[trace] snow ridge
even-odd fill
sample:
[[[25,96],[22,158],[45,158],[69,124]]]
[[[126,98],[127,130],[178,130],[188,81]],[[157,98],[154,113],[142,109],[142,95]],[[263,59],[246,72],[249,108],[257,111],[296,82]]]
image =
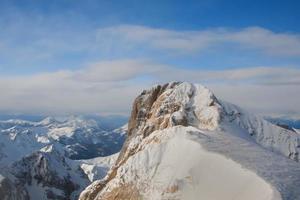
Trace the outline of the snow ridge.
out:
[[[238,124],[242,128],[246,130],[249,134],[256,142],[269,149],[280,153],[294,160],[299,162],[300,142],[300,135],[295,132],[273,124],[269,122],[261,117],[253,115],[243,110],[237,106],[233,105],[229,103],[222,102],[222,106],[225,113],[228,121]]]

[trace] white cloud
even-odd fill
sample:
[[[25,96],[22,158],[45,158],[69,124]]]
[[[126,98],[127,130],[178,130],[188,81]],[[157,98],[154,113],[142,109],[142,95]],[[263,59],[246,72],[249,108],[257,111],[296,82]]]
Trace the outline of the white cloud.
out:
[[[246,84],[237,84],[208,84],[208,87],[214,91],[215,95],[229,102],[233,103],[251,111],[258,114],[267,115],[279,114],[280,115],[291,115],[296,113],[299,114],[300,112],[299,104],[300,96],[300,85],[268,85]]]
[[[3,94],[0,98],[0,110],[9,112],[24,113],[60,114],[93,113],[104,113],[124,114],[129,112],[133,99],[143,87],[142,84],[137,85],[129,82],[124,83],[124,82],[117,83],[111,82],[99,83],[81,82],[71,79],[66,79],[63,77],[46,77],[46,79],[40,79],[40,77],[34,76],[31,76],[22,78],[12,77],[7,80],[0,79],[0,90]]]
[[[91,64],[90,66],[82,70],[76,71],[73,76],[76,79],[84,81],[100,82],[109,81],[121,81],[132,79],[139,75],[146,74],[152,74],[160,72],[164,67],[164,66],[153,63],[149,61],[143,60],[134,60],[126,59],[128,60],[105,61],[100,62]]]
[[[143,60],[119,60],[113,61],[98,62],[80,70],[59,71],[51,73],[43,73],[35,75],[9,76],[0,77],[0,110],[9,112],[40,113],[52,114],[81,113],[96,113],[129,114],[133,100],[142,90],[149,87],[153,84],[176,80],[188,81],[198,83],[202,83],[213,89],[213,90],[219,97],[247,108],[256,112],[267,113],[277,113],[300,112],[299,102],[300,98],[300,69],[292,68],[256,67],[252,68],[212,71],[194,70],[180,69]]]
[[[265,51],[270,54],[276,55],[295,56],[300,56],[300,34],[282,33],[276,33],[264,28],[256,27],[250,27],[240,31],[228,33],[228,40],[239,43],[245,46],[249,45],[249,47],[257,48]]]
[[[250,27],[238,30],[234,30],[226,28],[207,29],[196,31],[179,31],[147,27],[143,26],[121,25],[117,26],[99,29],[97,36],[98,40],[104,40],[107,38],[114,38],[118,41],[122,40],[122,42],[127,44],[134,42],[141,44],[148,45],[154,48],[169,50],[173,50],[181,52],[189,52],[202,51],[222,45],[230,44],[233,45],[238,45],[240,48],[261,50],[266,53],[273,55],[292,56],[300,56],[300,35],[289,33],[276,33],[264,28],[256,27]]]
[[[164,80],[183,80],[183,81],[187,79],[197,83],[198,81],[205,82],[211,82],[234,83],[238,82],[246,84],[245,83],[271,85],[300,85],[300,69],[287,67],[254,67],[250,68],[243,68],[220,70],[189,70],[169,68],[165,68],[166,72],[158,75]]]
[[[97,29],[96,27],[89,27],[89,28],[69,26],[56,20],[49,20],[52,22],[44,23],[46,19],[36,20],[26,17],[24,19],[14,18],[11,20],[0,19],[0,24],[2,27],[0,34],[0,62],[2,71],[14,72],[33,71],[45,71],[41,68],[48,70],[58,68],[77,68],[83,65],[87,62],[102,59],[147,58],[157,60],[163,60],[163,62],[176,62],[176,60],[182,61],[185,55],[199,55],[203,52],[210,52],[215,50],[222,55],[226,56],[226,51],[232,48],[239,48],[242,53],[246,50],[250,49],[255,51],[255,55],[245,53],[249,58],[253,58],[253,62],[249,59],[248,65],[254,63],[257,56],[257,51],[266,53],[270,55],[293,56],[292,60],[289,57],[287,63],[294,63],[293,58],[299,59],[300,51],[300,38],[299,34],[286,33],[276,33],[266,29],[257,27],[250,27],[243,29],[237,30],[226,28],[207,29],[195,31],[173,30],[147,27],[143,26],[123,25]],[[95,63],[90,66],[90,69],[85,69],[83,74],[79,70],[77,76],[83,79],[90,78],[111,81],[112,79],[109,75],[114,68],[118,71],[119,66],[112,67],[107,71],[103,71],[103,67],[96,67],[100,64]],[[146,63],[150,66],[142,68],[137,66],[142,66],[146,65],[143,60],[134,68],[138,68],[146,73],[153,73],[157,70],[153,64]],[[118,75],[124,79],[132,78],[130,76],[126,77],[127,73],[131,74],[132,67],[129,69],[124,65],[122,74],[120,71]],[[167,57],[174,52],[177,53],[183,53],[183,57]],[[208,57],[209,64],[214,63],[212,58]],[[224,60],[224,64],[228,63],[227,56]],[[97,76],[92,73],[98,69]],[[164,58],[164,54],[168,55]]]

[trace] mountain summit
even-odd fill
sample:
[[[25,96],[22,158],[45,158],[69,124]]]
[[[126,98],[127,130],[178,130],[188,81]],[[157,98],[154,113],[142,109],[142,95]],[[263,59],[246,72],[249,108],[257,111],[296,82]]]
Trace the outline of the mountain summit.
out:
[[[221,101],[208,89],[201,85],[184,82],[172,82],[164,85],[158,85],[148,90],[144,90],[134,101],[131,115],[128,126],[128,136],[116,161],[105,178],[94,182],[82,192],[79,199],[83,200],[102,199],[100,200],[143,199],[155,200],[162,199],[176,199],[191,200],[200,198],[205,200],[218,199],[241,199],[246,200],[254,199],[263,200],[300,199],[300,175],[299,155],[300,147],[300,134],[272,124],[261,118],[251,114],[234,105]]]

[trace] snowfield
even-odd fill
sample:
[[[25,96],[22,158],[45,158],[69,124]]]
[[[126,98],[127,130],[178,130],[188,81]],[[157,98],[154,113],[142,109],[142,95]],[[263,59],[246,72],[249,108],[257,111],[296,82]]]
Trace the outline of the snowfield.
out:
[[[129,158],[125,165],[118,169],[118,175],[106,188],[117,187],[125,183],[130,183],[134,182],[138,189],[141,193],[144,199],[154,200],[155,199],[169,199],[198,200],[200,196],[204,200],[218,199],[227,200],[237,199],[250,200],[256,199],[263,200],[281,200],[281,195],[273,186],[255,173],[250,170],[245,168],[240,164],[230,159],[219,153],[212,153],[203,148],[200,142],[205,142],[207,137],[213,134],[218,134],[209,132],[208,135],[200,132],[195,139],[195,132],[198,129],[181,127],[172,128],[154,132],[140,144],[146,147],[133,156]],[[151,142],[158,139],[160,143]],[[241,149],[241,154],[246,153]]]

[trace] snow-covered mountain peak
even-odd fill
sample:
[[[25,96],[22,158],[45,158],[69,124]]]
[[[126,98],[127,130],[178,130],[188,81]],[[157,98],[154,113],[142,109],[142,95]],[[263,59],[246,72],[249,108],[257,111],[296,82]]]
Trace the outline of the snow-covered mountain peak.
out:
[[[53,117],[47,117],[41,121],[37,123],[37,125],[44,126],[56,123],[58,123],[58,121]]]
[[[97,122],[95,120],[91,119],[85,119],[84,117],[78,116],[71,116],[67,118],[63,123],[68,124],[68,125],[76,128],[85,127],[90,127],[99,128]]]
[[[179,125],[187,126],[191,125],[202,129],[213,130],[217,128],[221,118],[222,108],[217,99],[209,89],[201,85],[184,82],[172,82],[162,86],[158,85],[149,90],[145,90],[138,96],[134,102],[131,117],[129,121],[128,130],[130,136],[134,132],[138,132],[142,131],[145,136],[153,131]]]
[[[291,177],[299,172],[299,163],[295,162],[299,160],[300,144],[300,135],[294,132],[272,124],[261,118],[248,113],[237,106],[221,101],[208,89],[201,85],[184,82],[174,82],[163,85],[157,85],[148,90],[144,90],[134,101],[131,115],[128,125],[128,136],[116,161],[104,179],[96,181],[80,194],[80,200],[141,199],[179,199],[188,200],[201,198],[206,199],[258,199],[275,200],[288,199],[296,199],[293,197],[300,197],[300,193],[290,189],[300,182],[299,178],[287,181],[276,177]],[[231,181],[230,187],[227,188],[226,179]],[[281,194],[273,186],[280,187]],[[275,170],[285,168],[290,169],[286,171]],[[260,196],[263,191],[265,196]],[[237,188],[238,194],[233,188]],[[245,165],[247,169],[243,169]]]
[[[52,152],[54,147],[53,147],[52,143],[51,145],[46,146],[40,149],[41,152]]]

